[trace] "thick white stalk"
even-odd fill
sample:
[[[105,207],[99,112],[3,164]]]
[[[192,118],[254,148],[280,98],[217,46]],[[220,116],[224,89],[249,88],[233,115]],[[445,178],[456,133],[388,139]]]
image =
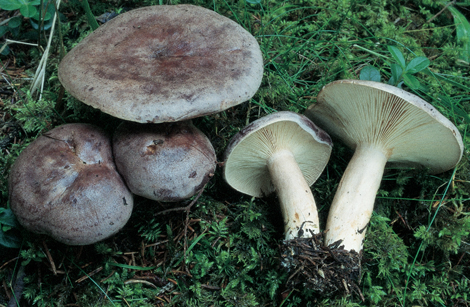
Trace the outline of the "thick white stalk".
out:
[[[345,250],[354,250],[359,253],[362,249],[366,229],[372,213],[377,192],[381,182],[384,170],[388,157],[382,149],[369,144],[357,145],[356,150],[343,175],[331,206],[327,221],[325,238],[328,245],[342,239]]]
[[[311,233],[319,233],[319,222],[317,208],[311,191],[292,153],[288,150],[279,150],[272,155],[267,164],[271,177],[272,182],[275,187],[279,199],[285,227],[285,239],[287,240],[299,237],[307,238],[312,237]]]

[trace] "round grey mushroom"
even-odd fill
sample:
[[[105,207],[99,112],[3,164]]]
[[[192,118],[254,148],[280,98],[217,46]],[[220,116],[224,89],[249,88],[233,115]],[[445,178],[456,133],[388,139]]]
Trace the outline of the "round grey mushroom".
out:
[[[285,239],[287,240],[299,237],[308,238],[319,232],[319,222],[317,209],[310,187],[318,178],[327,164],[331,153],[332,143],[329,136],[304,116],[290,112],[277,112],[258,119],[247,126],[232,138],[225,152],[224,167],[224,177],[228,184],[238,191],[256,197],[262,197],[275,191],[279,198],[285,226]]]
[[[143,124],[128,122],[123,122],[118,128],[113,138],[113,149],[115,157],[115,161],[118,171],[122,174],[130,189],[134,194],[158,201],[173,202],[188,198],[197,193],[209,180],[213,176],[216,166],[216,157],[214,149],[206,136],[189,121],[160,124]]]
[[[210,10],[201,7],[189,5],[158,5],[133,10],[120,15],[101,26],[71,50],[62,60],[59,67],[59,79],[67,91],[83,102],[115,117],[130,121],[145,123],[155,123],[179,121],[219,112],[246,101],[254,95],[260,85],[263,73],[263,63],[261,51],[255,38],[235,22]]]
[[[377,82],[354,80],[341,80],[330,83],[322,89],[317,98],[317,103],[309,107],[305,114],[332,135],[337,137],[354,150],[354,154],[345,171],[331,205],[326,227],[325,243],[329,244],[342,240],[345,250],[361,252],[367,227],[373,210],[375,197],[380,185],[385,166],[387,162],[409,165],[421,165],[427,168],[433,173],[440,173],[455,167],[460,160],[463,152],[463,143],[457,128],[431,105],[417,96],[393,86]]]
[[[133,196],[116,170],[113,160],[110,139],[100,128],[86,124],[67,124],[55,128],[39,137],[24,149],[12,166],[9,179],[9,191],[11,208],[21,225],[30,231],[41,234],[46,234],[63,243],[70,245],[88,245],[105,239],[117,233],[126,223],[130,217],[133,207]]]

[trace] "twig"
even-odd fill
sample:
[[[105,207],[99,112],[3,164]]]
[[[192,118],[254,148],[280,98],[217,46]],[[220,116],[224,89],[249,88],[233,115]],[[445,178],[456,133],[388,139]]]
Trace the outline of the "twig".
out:
[[[198,192],[198,193],[196,197],[191,202],[188,206],[184,207],[173,208],[169,209],[159,212],[155,213],[155,215],[166,214],[170,212],[181,211],[189,211],[191,207],[195,204],[201,195],[206,185]]]
[[[100,267],[96,269],[89,273],[84,276],[83,276],[75,281],[75,283],[79,283],[91,277],[102,270],[103,268],[104,267]]]
[[[42,241],[45,251],[45,252],[50,263],[52,270],[55,276],[56,274],[57,276],[57,272],[55,264],[52,257],[44,240]]]
[[[456,2],[456,0],[454,0],[450,2],[445,5],[444,8],[435,15],[425,22],[425,23],[429,23],[430,22],[436,18],[444,12],[450,5],[454,5]]]
[[[201,287],[209,290],[220,290],[221,288],[217,286],[213,286],[202,284],[201,283]]]
[[[19,257],[16,257],[6,262],[1,266],[0,265],[0,270],[2,269],[7,265],[12,262],[19,259]]]
[[[165,241],[161,241],[159,242],[146,245],[145,244],[145,248],[155,246],[166,243],[169,241],[167,240],[163,240]]]
[[[156,289],[158,289],[158,287],[152,283],[148,281],[144,280],[134,279],[130,279],[124,282],[125,285],[135,283],[139,283],[148,285]]]

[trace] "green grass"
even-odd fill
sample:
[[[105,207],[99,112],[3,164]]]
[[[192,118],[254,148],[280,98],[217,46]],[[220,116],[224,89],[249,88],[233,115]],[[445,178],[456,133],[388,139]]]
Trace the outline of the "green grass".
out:
[[[351,78],[358,79],[362,68],[371,65],[380,71],[382,80],[390,79],[393,59],[387,46],[396,46],[404,55],[406,62],[418,56],[427,57],[431,62],[428,69],[415,75],[422,87],[412,91],[432,104],[456,125],[462,135],[466,149],[461,163],[454,169],[438,176],[412,169],[399,170],[387,167],[376,201],[375,210],[366,237],[360,288],[364,299],[357,295],[324,297],[305,288],[287,289],[283,286],[290,275],[281,269],[278,247],[282,239],[282,222],[276,197],[253,199],[235,192],[225,184],[220,167],[187,217],[185,212],[156,215],[163,205],[137,197],[135,211],[126,227],[116,236],[93,246],[69,247],[49,239],[21,231],[21,248],[0,250],[0,280],[6,280],[0,291],[0,306],[7,304],[15,274],[22,265],[26,274],[23,295],[25,306],[366,306],[463,306],[469,305],[470,247],[470,169],[469,148],[470,80],[468,63],[463,62],[466,41],[457,36],[457,26],[449,10],[437,15],[446,4],[428,0],[286,1],[262,1],[258,4],[241,1],[217,0],[168,1],[173,4],[190,3],[209,8],[238,22],[257,38],[264,56],[265,74],[259,91],[250,101],[223,112],[194,120],[195,124],[211,139],[220,160],[231,137],[248,123],[269,113],[286,110],[302,113],[315,99],[322,86],[338,79]],[[62,90],[57,75],[62,43],[67,52],[91,31],[80,1],[69,1],[60,5],[62,16],[60,26],[56,25],[45,69],[46,75],[42,97],[28,93],[31,80],[43,54],[31,46],[9,44],[10,54],[1,56],[1,63],[10,67],[0,82],[2,117],[6,121],[16,121],[23,127],[16,144],[9,144],[0,154],[0,197],[3,207],[8,208],[7,180],[10,167],[22,149],[38,135],[65,122],[98,123],[111,133],[120,122],[84,105]],[[312,188],[319,208],[323,228],[335,190],[352,154],[350,150],[337,141],[327,168]],[[95,17],[111,10],[161,4],[167,1],[117,1],[89,3]],[[35,37],[28,20],[23,20],[19,29],[6,32],[6,38],[47,45],[48,30]],[[457,6],[458,10],[469,18],[469,6]],[[26,68],[24,75],[14,72],[12,68]],[[1,16],[13,16],[11,11]]]

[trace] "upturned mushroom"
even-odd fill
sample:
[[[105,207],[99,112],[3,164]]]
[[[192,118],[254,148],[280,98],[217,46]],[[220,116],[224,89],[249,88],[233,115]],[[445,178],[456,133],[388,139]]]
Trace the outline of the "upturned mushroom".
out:
[[[214,149],[208,138],[188,120],[186,121],[167,124],[140,124],[129,122],[123,122],[118,128],[113,137],[113,150],[117,167],[134,194],[158,201],[171,202],[179,201],[189,198],[202,188],[214,174],[216,158]]]
[[[361,252],[366,231],[373,209],[376,195],[379,188],[386,163],[390,162],[405,165],[422,165],[433,173],[440,173],[455,167],[460,160],[463,152],[463,143],[457,128],[431,105],[417,96],[393,86],[377,82],[354,80],[341,80],[330,83],[322,89],[317,98],[317,103],[309,107],[304,114],[333,136],[337,137],[354,150],[354,154],[340,182],[330,209],[326,227],[325,243],[330,244],[341,240],[345,250]]]
[[[105,239],[117,233],[126,223],[130,217],[133,206],[133,197],[115,167],[112,155],[110,139],[100,128],[86,124],[67,124],[55,128],[39,137],[24,149],[12,166],[9,179],[9,191],[11,208],[21,225],[30,231],[41,234],[46,234],[60,242],[70,245],[88,245]]]
[[[271,114],[256,120],[244,128],[232,138],[225,152],[224,167],[224,177],[227,183],[238,191],[256,197],[262,197],[275,191],[279,198],[284,221],[285,240],[297,238],[310,238],[314,234],[319,233],[319,222],[317,208],[310,187],[315,182],[322,172],[328,161],[331,153],[332,145],[330,137],[304,116],[295,113],[283,111]]]

